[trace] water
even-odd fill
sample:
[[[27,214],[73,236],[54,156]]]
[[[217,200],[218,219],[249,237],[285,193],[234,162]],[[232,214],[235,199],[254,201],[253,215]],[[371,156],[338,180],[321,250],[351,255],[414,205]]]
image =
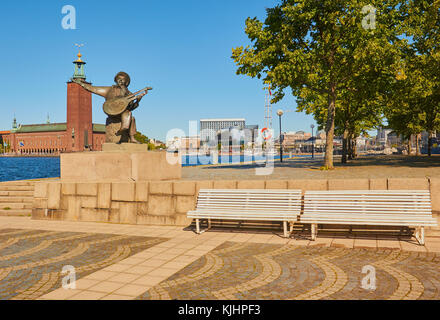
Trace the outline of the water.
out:
[[[60,177],[60,161],[59,157],[0,157],[0,182],[4,181],[23,180],[45,178]],[[265,160],[265,156],[238,155],[230,156],[226,155],[218,158],[218,164],[235,163]],[[199,155],[200,156],[190,155],[182,156],[182,167],[189,166],[195,166],[200,165],[213,164],[213,156]],[[268,159],[280,159],[279,155],[271,156]],[[295,157],[311,157],[307,155],[295,155]],[[283,159],[289,157],[289,155],[283,155]]]
[[[223,155],[218,157],[218,164],[228,164],[244,162],[248,162],[266,160],[266,157],[263,155],[233,155],[231,156],[227,155]],[[214,164],[213,157],[211,154],[210,156],[204,155],[187,155],[182,157],[182,167],[189,166],[194,166],[203,165]],[[275,160],[280,159],[280,155],[272,155],[267,158],[270,160]],[[294,155],[294,157],[312,157],[309,155]],[[284,154],[283,159],[289,158],[289,154]]]
[[[25,180],[43,178],[60,177],[60,161],[59,157],[0,157],[0,181]]]

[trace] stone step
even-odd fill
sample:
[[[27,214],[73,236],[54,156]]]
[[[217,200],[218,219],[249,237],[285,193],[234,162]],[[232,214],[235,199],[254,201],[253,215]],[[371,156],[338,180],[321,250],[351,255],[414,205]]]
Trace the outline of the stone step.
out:
[[[11,197],[18,196],[20,197],[25,196],[32,196],[34,195],[34,191],[0,191],[0,196],[13,196]]]
[[[11,202],[7,203],[0,203],[0,209],[7,210],[9,210],[6,208],[13,209],[32,209],[33,203],[14,203]]]
[[[30,209],[14,209],[8,210],[0,209],[0,216],[31,216],[32,210]]]
[[[35,181],[7,181],[3,182],[0,182],[0,186],[33,186],[35,185]]]
[[[34,190],[34,186],[20,185],[0,185],[0,191],[32,191]]]
[[[32,203],[34,198],[31,196],[22,197],[20,196],[0,196],[0,204],[3,203],[7,202],[16,203]]]

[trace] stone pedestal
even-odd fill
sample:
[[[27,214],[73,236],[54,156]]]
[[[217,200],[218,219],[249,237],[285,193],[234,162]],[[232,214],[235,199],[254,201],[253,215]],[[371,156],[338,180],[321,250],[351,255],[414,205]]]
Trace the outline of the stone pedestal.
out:
[[[113,143],[104,143],[102,146],[102,151],[109,152],[148,152],[148,145],[146,144],[124,143],[119,143],[121,144]]]
[[[128,144],[107,144],[104,148],[111,151],[87,152],[64,154],[60,155],[61,179],[64,181],[87,182],[108,181],[144,181],[175,180],[181,178],[181,165],[178,163],[172,164],[167,161],[167,153],[164,151],[145,151],[146,145]],[[131,151],[124,151],[124,147],[133,150]]]

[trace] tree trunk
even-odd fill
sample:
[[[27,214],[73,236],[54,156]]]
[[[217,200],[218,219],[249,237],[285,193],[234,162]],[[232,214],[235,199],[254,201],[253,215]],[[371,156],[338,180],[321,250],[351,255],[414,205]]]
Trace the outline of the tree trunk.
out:
[[[420,134],[417,134],[416,137],[416,155],[419,156],[420,156],[420,147],[419,142]]]
[[[353,153],[352,146],[353,148],[352,141],[352,136],[353,135],[349,134],[348,139],[348,159],[351,160],[353,159]]]
[[[356,139],[353,135],[352,144],[352,157],[353,159],[357,158],[357,146]]]
[[[408,141],[408,155],[411,155],[412,153],[412,146],[411,139],[412,135],[410,135]]]
[[[335,120],[336,86],[333,82],[330,85],[330,92],[328,98],[328,113],[326,125],[326,148],[325,153],[324,166],[328,169],[334,169],[333,160],[333,144],[334,136]]]
[[[432,143],[432,132],[430,129],[428,132],[428,156],[431,156],[432,154],[432,149],[431,151]]]
[[[348,144],[348,131],[349,130],[345,129],[343,135],[342,155],[341,162],[343,164],[347,163]]]

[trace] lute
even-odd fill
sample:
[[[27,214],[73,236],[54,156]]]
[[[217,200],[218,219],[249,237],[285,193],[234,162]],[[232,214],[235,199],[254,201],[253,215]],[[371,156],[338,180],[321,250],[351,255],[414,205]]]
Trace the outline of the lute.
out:
[[[118,115],[125,111],[130,102],[131,102],[137,98],[137,96],[148,90],[152,90],[152,88],[151,87],[147,87],[143,89],[129,95],[112,99],[107,100],[103,105],[103,109],[106,114],[110,116],[113,116]]]

